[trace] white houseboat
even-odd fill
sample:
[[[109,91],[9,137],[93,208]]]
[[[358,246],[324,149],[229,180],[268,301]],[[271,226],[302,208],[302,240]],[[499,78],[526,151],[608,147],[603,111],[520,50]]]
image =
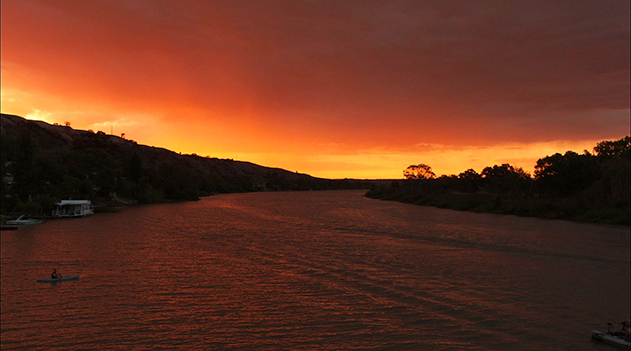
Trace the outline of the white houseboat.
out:
[[[63,218],[76,217],[84,217],[89,216],[93,214],[93,208],[89,200],[62,200],[61,202],[54,204],[57,206],[52,215],[55,217]]]

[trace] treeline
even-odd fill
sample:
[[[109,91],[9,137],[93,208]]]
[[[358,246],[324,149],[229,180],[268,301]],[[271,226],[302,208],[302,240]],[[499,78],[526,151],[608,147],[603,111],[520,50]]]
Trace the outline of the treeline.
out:
[[[263,167],[251,163],[191,155],[181,155],[168,150],[140,145],[133,141],[100,132],[74,130],[68,126],[52,125],[37,121],[29,121],[17,116],[2,115],[2,128],[0,172],[3,176],[1,209],[3,214],[14,213],[28,213],[32,215],[49,215],[54,208],[54,204],[62,199],[90,199],[96,204],[116,204],[149,203],[170,201],[196,200],[201,196],[222,193],[261,191],[345,189],[368,187],[360,181],[321,179],[280,169]]]
[[[627,225],[631,224],[630,190],[631,162],[630,150],[631,140],[629,136],[616,141],[604,141],[597,143],[592,153],[585,151],[582,155],[572,151],[556,154],[542,158],[537,161],[533,176],[520,168],[505,164],[484,168],[480,174],[471,168],[457,175],[444,175],[436,178],[430,166],[423,164],[410,166],[403,172],[406,180],[394,181],[386,186],[372,186],[366,196],[373,198],[468,211],[519,215],[555,219],[563,219],[590,222]]]

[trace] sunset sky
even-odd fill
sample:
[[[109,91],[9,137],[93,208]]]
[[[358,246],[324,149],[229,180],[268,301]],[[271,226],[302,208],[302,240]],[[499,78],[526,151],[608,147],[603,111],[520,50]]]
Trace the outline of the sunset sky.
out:
[[[328,178],[402,178],[402,170],[411,164],[428,163],[437,174],[457,174],[473,167],[478,173],[485,167],[506,162],[532,172],[537,159],[558,152],[591,150],[598,141],[619,139],[630,134],[629,0],[594,1],[441,1],[350,1],[288,0],[284,1],[120,0],[1,0],[1,112],[62,124],[69,120],[73,128],[124,134],[141,144],[163,147],[179,152],[247,161]]]

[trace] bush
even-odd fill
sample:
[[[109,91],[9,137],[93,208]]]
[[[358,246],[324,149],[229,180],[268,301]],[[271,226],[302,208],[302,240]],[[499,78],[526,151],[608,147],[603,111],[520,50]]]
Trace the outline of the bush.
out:
[[[39,216],[43,214],[41,205],[37,202],[33,201],[30,201],[26,202],[18,202],[15,207],[15,212],[17,212],[30,215],[31,216]]]

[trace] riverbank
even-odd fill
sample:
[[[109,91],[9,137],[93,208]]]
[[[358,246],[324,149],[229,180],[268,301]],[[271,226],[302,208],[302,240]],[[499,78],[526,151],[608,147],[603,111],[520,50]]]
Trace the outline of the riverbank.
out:
[[[277,168],[267,167],[244,161],[179,153],[158,147],[137,144],[136,142],[99,131],[76,130],[67,126],[51,125],[42,121],[27,120],[18,116],[2,114],[0,118],[2,147],[2,159],[0,172],[3,177],[0,212],[4,214],[20,213],[34,216],[51,213],[55,207],[55,203],[63,199],[90,199],[95,206],[98,202],[129,205],[136,203],[157,203],[197,199],[213,194],[265,191],[354,189],[367,187],[364,180],[344,179],[325,179]]]
[[[512,215],[524,217],[533,217],[545,219],[559,219],[587,223],[631,226],[631,212],[628,203],[614,203],[610,202],[596,203],[591,203],[579,198],[559,198],[555,199],[541,198],[515,198],[508,195],[475,193],[477,194],[457,193],[427,194],[402,191],[396,189],[380,188],[373,188],[366,193],[366,197],[383,200],[394,201],[411,204],[479,213],[486,213]]]

